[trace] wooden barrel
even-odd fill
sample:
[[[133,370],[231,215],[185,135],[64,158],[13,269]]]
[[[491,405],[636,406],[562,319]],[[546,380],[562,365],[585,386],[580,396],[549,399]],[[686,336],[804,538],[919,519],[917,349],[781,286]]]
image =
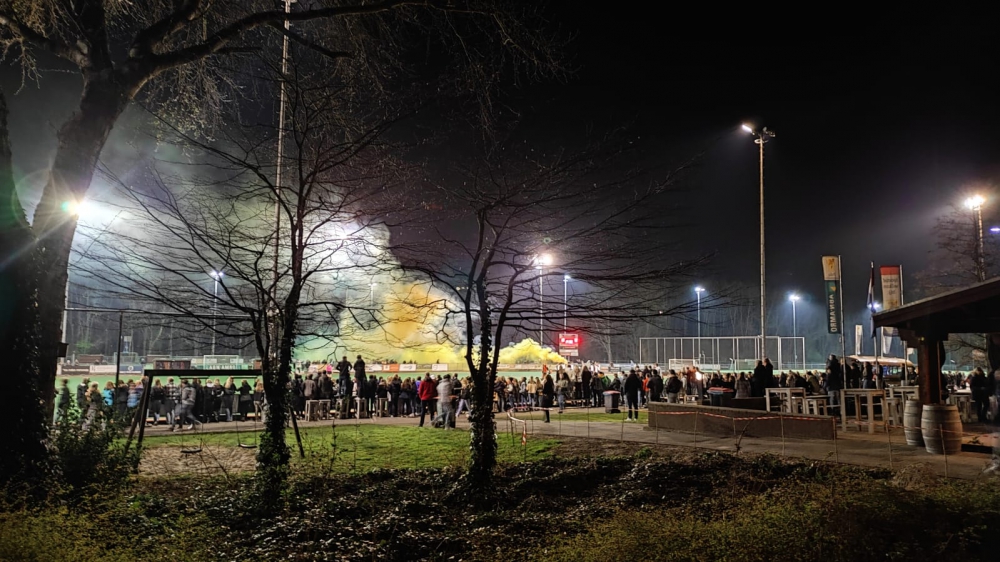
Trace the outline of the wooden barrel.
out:
[[[924,443],[921,423],[922,405],[920,401],[915,399],[910,399],[905,402],[903,421],[905,438],[907,445],[919,447],[923,447]]]
[[[957,454],[961,449],[962,425],[957,407],[953,405],[930,404],[923,405],[921,419],[922,435],[927,452],[935,454]]]

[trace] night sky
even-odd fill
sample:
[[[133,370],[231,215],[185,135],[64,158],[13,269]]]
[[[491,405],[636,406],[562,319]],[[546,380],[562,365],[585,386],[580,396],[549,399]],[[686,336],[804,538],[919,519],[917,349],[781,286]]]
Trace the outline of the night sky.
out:
[[[534,84],[517,93],[517,106],[542,143],[557,147],[587,128],[604,129],[630,122],[647,166],[668,166],[705,151],[677,195],[680,208],[663,219],[694,224],[683,231],[690,253],[716,252],[711,279],[703,280],[706,287],[739,281],[753,286],[758,282],[757,151],[751,137],[739,130],[743,120],[767,126],[778,134],[766,151],[766,180],[769,298],[783,300],[791,290],[804,295],[799,314],[822,305],[821,254],[843,254],[847,315],[864,310],[869,264],[903,264],[906,289],[913,288],[913,274],[926,267],[935,217],[966,197],[976,184],[995,185],[1000,169],[1000,105],[997,101],[997,40],[992,14],[956,7],[922,14],[881,12],[861,13],[734,11],[716,6],[701,8],[596,10],[576,1],[558,0],[547,8],[551,24],[577,36],[569,49],[577,71],[563,84]],[[26,176],[43,167],[53,145],[55,129],[73,108],[75,77],[58,73],[47,76],[61,87],[27,88],[14,96],[19,72],[7,65],[1,79],[12,106],[11,125],[18,171]],[[1000,196],[986,188],[978,190],[991,198],[984,210],[989,228],[993,212],[1000,220]]]
[[[883,12],[804,15],[777,11],[728,12],[721,20],[718,6],[669,14],[631,10],[628,15],[579,9],[580,3],[556,2],[551,6],[552,19],[579,31],[574,47],[579,73],[564,87],[551,89],[548,104],[538,103],[538,115],[572,129],[574,122],[592,120],[595,124],[633,120],[651,161],[679,159],[709,149],[680,197],[688,217],[701,223],[688,243],[717,255],[715,263],[721,276],[753,285],[759,283],[757,147],[738,127],[743,120],[773,129],[778,137],[766,145],[765,178],[769,299],[783,299],[795,290],[818,309],[822,304],[821,254],[843,254],[847,314],[864,311],[870,264],[903,264],[906,288],[914,287],[913,274],[927,266],[935,217],[965,198],[977,183],[995,184],[1000,162],[1000,114],[996,57],[999,45],[990,14],[962,8],[921,14]],[[1000,199],[991,189],[978,189],[990,199],[983,210],[987,224]]]

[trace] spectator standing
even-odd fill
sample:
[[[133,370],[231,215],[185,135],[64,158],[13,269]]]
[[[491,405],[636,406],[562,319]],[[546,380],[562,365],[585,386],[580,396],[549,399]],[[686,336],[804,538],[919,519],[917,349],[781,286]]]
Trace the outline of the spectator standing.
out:
[[[551,375],[546,374],[544,377],[544,381],[542,389],[542,406],[544,413],[544,423],[550,423],[550,410],[553,404],[553,400],[555,393],[555,387]]]
[[[433,416],[435,390],[434,382],[431,377],[430,373],[425,373],[425,378],[421,381],[417,391],[421,404],[421,409],[419,427],[424,427],[425,416]]]
[[[633,422],[638,420],[639,394],[642,387],[642,383],[634,370],[630,370],[623,385],[628,411],[627,421]]]

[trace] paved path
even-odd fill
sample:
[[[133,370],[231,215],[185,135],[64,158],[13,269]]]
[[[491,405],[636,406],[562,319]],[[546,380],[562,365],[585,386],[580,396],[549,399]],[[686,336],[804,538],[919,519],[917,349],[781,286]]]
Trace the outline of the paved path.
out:
[[[739,443],[732,437],[721,437],[649,428],[646,423],[578,420],[564,421],[560,415],[553,413],[549,424],[541,422],[541,412],[515,413],[515,417],[522,419],[529,436],[567,437],[612,440],[735,452],[768,453],[789,457],[897,469],[907,466],[921,465],[937,474],[966,479],[978,478],[991,462],[991,455],[964,452],[949,456],[928,454],[924,449],[906,445],[901,428],[873,434],[856,431],[839,431],[836,441],[819,440],[756,438],[744,437]],[[299,421],[299,428],[329,427],[335,423],[339,426],[359,424],[373,424],[414,427],[418,425],[419,418],[390,418],[327,420],[309,422]],[[252,422],[209,423],[183,434],[197,433],[250,432],[256,428]],[[496,417],[498,432],[521,434],[522,423],[509,421],[505,413]],[[146,427],[145,436],[170,435],[169,429],[162,425],[154,428]],[[464,416],[458,419],[457,428],[468,429],[468,418]],[[426,421],[427,431],[437,431]],[[584,413],[583,409],[566,411]],[[642,411],[642,419],[646,420],[646,412]],[[591,414],[601,410],[592,409]]]

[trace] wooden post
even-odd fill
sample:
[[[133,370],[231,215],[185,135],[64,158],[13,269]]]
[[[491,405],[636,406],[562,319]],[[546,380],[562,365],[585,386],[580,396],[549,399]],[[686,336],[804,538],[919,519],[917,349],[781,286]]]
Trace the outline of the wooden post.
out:
[[[919,384],[919,392],[921,403],[925,405],[934,404],[940,404],[942,399],[942,376],[941,369],[945,357],[942,338],[935,336],[920,336],[918,344]]]

